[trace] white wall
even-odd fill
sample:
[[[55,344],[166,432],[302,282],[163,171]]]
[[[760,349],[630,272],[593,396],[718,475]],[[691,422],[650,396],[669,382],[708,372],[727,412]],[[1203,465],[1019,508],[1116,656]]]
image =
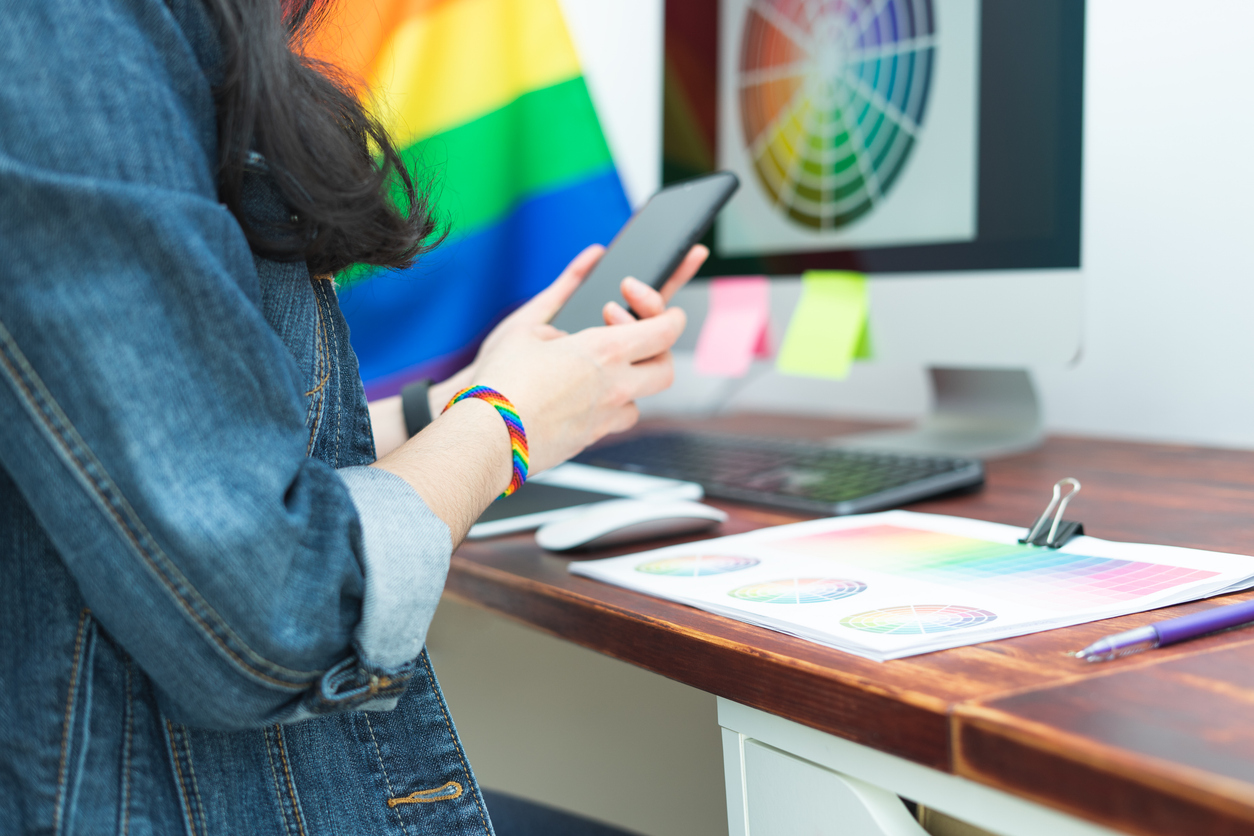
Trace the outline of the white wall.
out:
[[[1254,205],[1254,64],[1245,34],[1254,24],[1254,2],[1207,0],[1190,5],[1187,17],[1178,17],[1180,7],[1161,0],[1090,0],[1087,80],[1084,257],[1088,302],[1084,358],[1074,370],[1040,370],[1050,425],[1070,431],[1180,440],[1248,447],[1254,446]]]
[[[658,0],[559,0],[581,60],[584,75],[629,198],[638,206],[657,189],[660,179],[660,164],[663,4]]]
[[[1254,63],[1246,39],[1254,27],[1254,3],[1249,0],[1199,0],[1185,8],[1165,0],[1089,0],[1083,258],[1086,284],[1084,352],[1076,366],[1034,369],[1051,431],[1254,448],[1254,199]],[[657,184],[660,92],[660,0],[562,0],[608,137],[633,200],[638,201]],[[731,407],[890,416],[917,415],[928,407],[925,377],[920,368],[869,363],[842,383],[799,382],[767,372],[748,384],[731,400]]]

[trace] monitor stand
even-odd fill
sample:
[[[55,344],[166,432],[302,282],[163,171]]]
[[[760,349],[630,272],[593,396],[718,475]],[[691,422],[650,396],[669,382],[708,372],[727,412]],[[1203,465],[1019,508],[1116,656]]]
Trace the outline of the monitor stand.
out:
[[[934,410],[913,429],[865,433],[831,439],[839,446],[912,453],[931,453],[982,458],[997,458],[1039,447],[1044,437],[1038,402],[1030,374],[1026,369],[929,368],[934,396]]]

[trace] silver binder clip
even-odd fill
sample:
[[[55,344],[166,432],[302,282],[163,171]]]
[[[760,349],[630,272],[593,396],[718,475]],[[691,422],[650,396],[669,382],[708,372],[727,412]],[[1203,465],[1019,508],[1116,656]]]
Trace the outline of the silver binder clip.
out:
[[[1070,501],[1081,489],[1081,483],[1075,478],[1067,477],[1054,484],[1052,498],[1045,510],[1032,526],[1026,536],[1017,541],[1021,544],[1029,544],[1057,549],[1074,537],[1084,535],[1082,523],[1062,519],[1065,510]],[[1073,489],[1066,494],[1062,493],[1064,486],[1069,486]],[[1052,514],[1053,520],[1046,533],[1046,527],[1049,523]]]

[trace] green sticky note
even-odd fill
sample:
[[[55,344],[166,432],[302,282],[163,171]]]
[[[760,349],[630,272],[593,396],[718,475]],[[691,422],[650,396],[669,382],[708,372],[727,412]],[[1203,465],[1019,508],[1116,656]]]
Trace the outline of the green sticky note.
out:
[[[867,320],[867,297],[865,276],[861,273],[829,271],[811,271],[802,275],[802,293],[779,352],[776,366],[781,373],[800,376],[834,379],[847,377],[852,360],[869,358],[871,349]]]
[[[873,352],[870,335],[869,319],[864,315],[863,324],[861,331],[854,350],[853,359],[858,360],[870,360],[873,356]]]

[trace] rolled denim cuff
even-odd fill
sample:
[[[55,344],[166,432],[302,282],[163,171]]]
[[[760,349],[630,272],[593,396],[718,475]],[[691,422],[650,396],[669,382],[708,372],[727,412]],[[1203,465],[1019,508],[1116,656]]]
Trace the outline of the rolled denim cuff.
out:
[[[363,667],[355,656],[342,661],[324,674],[316,685],[304,694],[302,699],[292,705],[288,712],[274,720],[286,724],[346,711],[390,711],[394,709],[412,677],[421,667],[417,660],[411,660],[400,669],[389,671],[369,670]]]
[[[451,535],[446,524],[436,516],[410,485],[398,476],[380,468],[363,466],[339,469],[358,512],[362,530],[365,589],[363,612],[354,637],[364,664],[374,670],[397,670],[419,657],[446,580],[452,549]]]

